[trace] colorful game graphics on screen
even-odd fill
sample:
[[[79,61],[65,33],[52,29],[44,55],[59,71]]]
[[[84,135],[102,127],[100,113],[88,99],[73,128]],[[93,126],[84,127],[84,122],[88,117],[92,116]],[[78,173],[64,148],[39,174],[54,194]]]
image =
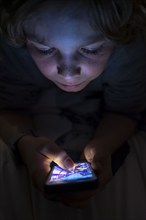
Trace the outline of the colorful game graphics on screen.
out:
[[[62,168],[58,166],[54,166],[54,168],[52,172],[51,176],[49,180],[49,182],[59,182],[57,183],[64,181],[72,181],[82,179],[87,179],[92,177],[93,175],[93,174],[89,165],[86,161],[85,163],[75,163],[74,167],[68,170],[62,169]]]

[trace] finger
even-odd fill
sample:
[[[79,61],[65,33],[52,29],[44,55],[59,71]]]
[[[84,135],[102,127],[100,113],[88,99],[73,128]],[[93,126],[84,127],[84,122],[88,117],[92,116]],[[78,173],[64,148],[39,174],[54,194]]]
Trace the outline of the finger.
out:
[[[39,149],[40,154],[44,156],[50,160],[50,161],[54,161],[56,163],[61,167],[65,169],[68,169],[74,166],[74,162],[73,161],[69,156],[64,150],[54,143],[50,142],[49,142],[44,145],[44,146]]]
[[[84,150],[84,154],[87,161],[91,163],[91,167],[95,170],[97,175],[99,175],[100,172],[101,174],[102,168],[101,162],[102,160],[99,155],[96,151],[97,151],[95,147],[91,147],[91,145],[88,145]]]
[[[91,146],[92,145],[87,145],[89,146],[85,147],[84,151],[84,155],[87,161],[90,162],[92,161],[96,153],[96,148]]]
[[[91,166],[96,174],[99,178],[99,188],[102,189],[104,188],[107,183],[108,183],[112,176],[111,173],[111,165],[108,158],[103,156],[99,154],[95,154],[93,158],[92,158],[90,162],[91,162]]]

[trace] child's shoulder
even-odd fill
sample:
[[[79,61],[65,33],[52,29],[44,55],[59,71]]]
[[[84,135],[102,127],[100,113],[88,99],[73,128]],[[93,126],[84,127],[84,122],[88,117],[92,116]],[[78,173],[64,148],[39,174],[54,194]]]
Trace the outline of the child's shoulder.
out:
[[[137,71],[137,67],[138,69],[141,65],[141,70],[144,69],[142,70],[146,71],[146,61],[145,63],[146,57],[146,40],[139,36],[139,37],[136,38],[125,44],[121,44],[116,46],[112,56],[111,57],[107,66],[107,72],[111,72],[110,74],[114,75],[118,77],[119,77],[119,74],[128,75],[128,73],[132,72],[132,74]]]
[[[121,47],[123,56],[124,56],[126,60],[133,63],[133,65],[137,65],[138,61],[140,63],[145,63],[146,55],[146,40],[145,40],[141,37],[139,36],[137,37],[130,42],[126,44]],[[135,60],[135,64],[134,62]]]
[[[115,52],[115,57],[120,55],[122,54],[126,56],[126,57],[130,59],[136,58],[140,59],[138,58],[142,57],[142,54],[145,54],[146,56],[146,37],[144,40],[144,36],[138,35],[140,36],[137,36],[130,41],[124,44],[121,44],[117,45]]]

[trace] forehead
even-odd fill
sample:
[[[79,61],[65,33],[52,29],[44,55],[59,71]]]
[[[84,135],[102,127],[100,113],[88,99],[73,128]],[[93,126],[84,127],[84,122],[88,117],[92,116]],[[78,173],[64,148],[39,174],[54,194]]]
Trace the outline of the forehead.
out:
[[[37,7],[31,15],[29,15],[26,23],[25,26],[26,35],[30,38],[34,40],[36,40],[40,42],[46,42],[57,39],[62,37],[74,39],[86,38],[88,42],[89,41],[93,41],[99,38],[99,39],[103,38],[101,34],[102,33],[96,32],[93,30],[90,24],[89,13],[89,2],[80,0],[76,1],[66,0],[60,1],[54,0],[56,1],[48,1],[43,3]]]

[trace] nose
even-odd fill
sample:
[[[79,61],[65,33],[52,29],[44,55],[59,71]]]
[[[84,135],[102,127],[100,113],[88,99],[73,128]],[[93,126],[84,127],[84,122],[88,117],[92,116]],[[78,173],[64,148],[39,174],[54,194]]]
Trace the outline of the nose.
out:
[[[61,64],[57,66],[57,72],[59,75],[66,76],[71,76],[80,75],[81,73],[81,67],[78,66],[74,64]]]

